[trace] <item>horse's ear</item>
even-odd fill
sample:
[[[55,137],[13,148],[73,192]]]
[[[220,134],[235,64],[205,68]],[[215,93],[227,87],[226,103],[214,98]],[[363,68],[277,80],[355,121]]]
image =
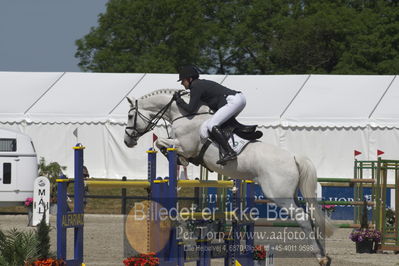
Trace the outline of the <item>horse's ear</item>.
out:
[[[135,101],[135,99],[133,98],[126,97],[127,100],[131,106],[133,106]]]

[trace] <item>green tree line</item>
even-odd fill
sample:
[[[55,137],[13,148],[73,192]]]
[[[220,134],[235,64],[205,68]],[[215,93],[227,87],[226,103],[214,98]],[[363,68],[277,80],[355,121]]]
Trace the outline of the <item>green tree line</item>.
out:
[[[109,0],[105,13],[99,15],[98,26],[92,28],[88,34],[76,41],[77,49],[76,56],[80,61],[79,66],[83,71],[104,72],[119,72],[176,73],[180,66],[187,64],[196,64],[204,73],[231,74],[303,74],[307,73],[354,74],[399,74],[399,0],[393,0],[154,0]]]

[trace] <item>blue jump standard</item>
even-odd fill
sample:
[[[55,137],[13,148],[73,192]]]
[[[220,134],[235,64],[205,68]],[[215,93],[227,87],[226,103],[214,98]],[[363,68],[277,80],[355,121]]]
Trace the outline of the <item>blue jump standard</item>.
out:
[[[75,195],[74,202],[74,211],[68,211],[67,198],[67,182],[59,182],[57,189],[57,258],[65,260],[68,266],[82,265],[84,253],[83,252],[83,241],[84,219],[84,206],[83,202],[84,194],[83,165],[83,151],[84,147],[80,146],[74,146],[74,165],[75,163],[74,173],[75,177],[74,182],[74,191]],[[66,253],[67,241],[66,232],[67,228],[74,228],[74,258],[66,261]],[[61,179],[65,179],[66,177],[62,175]]]
[[[68,265],[82,265],[84,253],[83,251],[84,207],[84,196],[83,159],[84,147],[78,144],[74,147],[75,167],[74,173],[75,177],[73,181],[68,181],[64,175],[58,180],[57,207],[58,205],[57,220],[57,259],[65,259]],[[150,184],[149,195],[149,199],[160,204],[169,211],[177,208],[177,177],[176,151],[173,147],[168,149],[169,171],[169,177],[162,180],[156,179],[156,151],[151,149],[147,151],[148,155],[148,180]],[[254,266],[253,256],[254,238],[253,240],[254,222],[241,222],[233,219],[232,224],[232,233],[229,239],[225,239],[225,247],[226,253],[224,256],[225,266],[236,265]],[[160,261],[160,265],[165,266],[174,265],[183,266],[187,258],[184,244],[182,240],[177,238],[177,232],[174,226],[170,231],[170,237],[165,247],[156,254]],[[237,189],[232,198],[232,205],[233,209],[238,210],[237,217],[241,217],[241,212],[240,203],[244,194],[242,190],[245,185],[246,195],[246,206],[250,209],[255,206],[254,201],[254,184],[250,182],[244,182],[240,180],[235,180],[234,182]],[[211,240],[206,238],[197,239],[197,247],[199,251],[199,255],[197,259],[197,266],[210,266],[212,257],[210,249],[212,245]],[[74,228],[74,259],[66,260],[66,249],[67,241],[66,232],[67,228]],[[74,210],[69,212],[67,202],[67,186],[69,182],[74,182]],[[247,232],[245,242],[247,249],[241,250],[240,245],[239,232],[243,232],[243,228]]]

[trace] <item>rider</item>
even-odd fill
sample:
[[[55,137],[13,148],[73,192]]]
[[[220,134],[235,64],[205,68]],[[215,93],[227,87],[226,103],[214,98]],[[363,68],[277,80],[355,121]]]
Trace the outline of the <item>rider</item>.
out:
[[[188,104],[181,98],[179,93],[175,93],[174,98],[179,106],[188,113],[193,113],[197,111],[200,106],[200,102],[205,103],[211,110],[215,112],[211,118],[207,120],[201,125],[200,132],[201,138],[205,139],[209,137],[209,132],[222,147],[225,152],[224,157],[217,161],[218,164],[223,164],[227,161],[236,159],[237,155],[225,138],[220,128],[222,124],[232,117],[236,117],[244,108],[246,104],[246,99],[242,93],[225,87],[216,82],[199,78],[199,73],[196,67],[190,65],[182,67],[179,73],[179,80],[185,88],[190,90],[190,99]]]

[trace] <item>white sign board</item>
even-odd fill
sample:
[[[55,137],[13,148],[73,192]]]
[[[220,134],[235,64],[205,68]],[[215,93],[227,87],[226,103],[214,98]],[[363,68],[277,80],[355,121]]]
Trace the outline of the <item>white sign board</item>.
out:
[[[37,178],[36,178],[34,183],[33,206],[33,211],[32,226],[36,226],[41,222],[44,212],[46,213],[46,223],[49,224],[49,218],[50,196],[50,182],[48,178],[44,177],[39,177]]]

